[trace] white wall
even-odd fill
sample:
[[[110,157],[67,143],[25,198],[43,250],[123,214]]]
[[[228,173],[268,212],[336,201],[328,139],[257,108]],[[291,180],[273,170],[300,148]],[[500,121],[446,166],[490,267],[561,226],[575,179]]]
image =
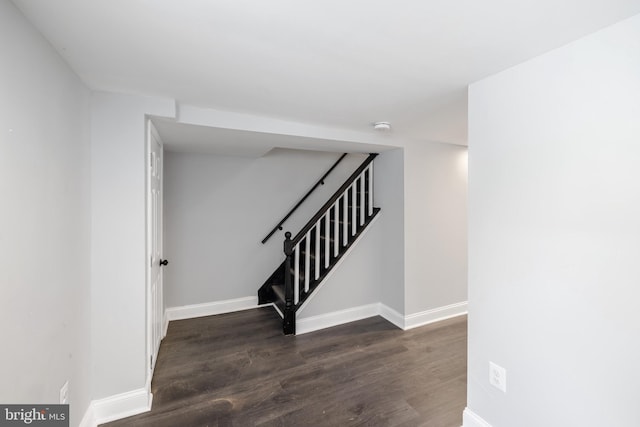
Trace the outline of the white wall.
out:
[[[284,225],[284,230],[277,232],[264,246],[260,241],[334,163],[342,154],[310,151],[276,149],[261,158],[225,157],[211,155],[167,152],[165,156],[164,204],[165,214],[165,256],[171,262],[164,272],[165,301],[168,308],[257,295],[258,289],[284,258],[283,249],[284,231],[297,232],[367,156],[360,154],[350,154],[338,165],[325,181]]]
[[[0,403],[59,403],[59,388],[68,380],[70,384],[71,425],[77,425],[90,401],[90,321],[89,222],[90,218],[89,189],[89,91],[42,37],[24,18],[9,1],[1,0],[0,5],[0,150],[0,308],[0,334],[3,344],[0,353]]]
[[[380,302],[397,312],[405,314],[405,234],[404,149],[394,149],[382,153],[376,157],[374,167],[374,203],[383,208],[377,226],[381,230],[380,254],[379,264],[380,268]]]
[[[640,393],[640,312],[637,307],[640,294],[640,15],[470,86],[469,353],[468,408],[494,427],[639,426],[640,420],[637,404]],[[507,391],[506,395],[488,385],[488,361],[502,365],[507,371]]]
[[[145,114],[173,116],[175,103],[169,100],[93,92],[91,106],[91,200],[92,204],[91,243],[92,315],[92,372],[94,381],[92,397],[97,399],[145,387],[148,359],[146,354],[145,233],[145,168],[147,163],[145,153]]]
[[[405,315],[414,314],[467,300],[467,147],[437,143],[413,143],[404,148],[405,220]]]

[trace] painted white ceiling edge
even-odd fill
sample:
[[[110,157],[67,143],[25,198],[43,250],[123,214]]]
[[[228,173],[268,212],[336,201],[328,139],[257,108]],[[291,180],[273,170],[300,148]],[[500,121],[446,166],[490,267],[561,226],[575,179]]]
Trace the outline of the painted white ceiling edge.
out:
[[[467,144],[467,85],[556,48],[640,12],[640,0],[460,0],[452,1],[326,0],[313,2],[294,0],[183,0],[12,0],[92,90],[176,99],[179,103],[364,132],[374,121],[391,121],[397,138]]]
[[[274,149],[287,149],[328,152],[369,153],[378,153],[401,146],[392,131],[386,132],[375,131],[372,126],[367,132],[356,132],[351,130],[333,128],[254,115],[215,110],[185,105],[175,105],[176,117],[151,117],[167,151],[257,158],[265,155]]]
[[[287,149],[311,151],[360,153],[386,151],[392,147],[369,144],[360,144],[344,141],[335,141],[316,138],[251,131],[204,126],[180,123],[172,119],[162,118],[151,118],[163,142],[166,151],[206,154],[212,155],[256,158],[264,156],[274,149]]]

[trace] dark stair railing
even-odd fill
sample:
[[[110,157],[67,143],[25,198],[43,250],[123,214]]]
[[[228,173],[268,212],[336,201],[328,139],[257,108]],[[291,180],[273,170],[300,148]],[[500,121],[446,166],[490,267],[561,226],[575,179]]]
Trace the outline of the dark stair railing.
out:
[[[367,158],[300,231],[293,238],[290,232],[285,233],[284,249],[285,259],[258,291],[259,304],[273,303],[283,318],[283,330],[285,334],[295,334],[295,313],[309,297],[338,262],[378,213],[381,209],[373,207],[373,161],[377,154],[370,154]]]
[[[343,159],[348,153],[343,153],[341,156],[331,167],[302,198],[284,217],[267,235],[260,243],[265,244],[274,233],[279,230],[282,230],[282,226],[287,219],[299,208],[302,204],[315,190],[319,185],[324,185],[324,181],[327,177]]]

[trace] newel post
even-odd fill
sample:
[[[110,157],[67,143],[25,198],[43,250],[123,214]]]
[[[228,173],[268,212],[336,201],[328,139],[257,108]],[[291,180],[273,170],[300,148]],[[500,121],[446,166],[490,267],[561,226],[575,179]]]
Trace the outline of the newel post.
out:
[[[285,307],[283,323],[283,331],[285,335],[295,334],[295,314],[293,300],[293,296],[294,292],[293,287],[293,283],[291,270],[292,266],[292,261],[293,245],[291,239],[291,232],[285,232],[284,251],[286,258],[284,265],[285,291]]]

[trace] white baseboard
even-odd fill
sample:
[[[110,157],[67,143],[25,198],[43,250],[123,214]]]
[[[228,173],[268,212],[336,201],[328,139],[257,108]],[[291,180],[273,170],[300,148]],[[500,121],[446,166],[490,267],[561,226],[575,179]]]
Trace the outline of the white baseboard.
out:
[[[79,427],[96,427],[97,423],[94,415],[92,403],[90,403],[82,419],[79,424]]]
[[[380,303],[379,306],[379,315],[387,320],[396,326],[401,329],[405,329],[405,320],[404,316],[393,309],[384,304]]]
[[[463,427],[493,427],[479,416],[467,407],[463,412]]]
[[[467,314],[467,301],[453,304],[428,310],[425,311],[404,316],[404,325],[403,329],[407,330],[410,329],[461,315]]]
[[[406,330],[454,317],[467,314],[467,301],[433,309],[422,312],[404,316],[386,305],[381,303],[377,303],[355,307],[300,319],[296,318],[296,334],[302,334],[319,330],[379,315],[401,329]]]
[[[167,308],[165,314],[167,321],[187,319],[239,311],[258,307],[258,296],[251,296],[240,298],[206,303]]]
[[[262,306],[267,306],[271,305],[276,311],[282,319],[284,319],[284,315],[277,305],[274,303],[269,303],[271,304],[266,304]]]
[[[97,425],[139,414],[150,410],[153,396],[144,388],[92,401],[83,418],[79,425],[81,427],[96,427]]]
[[[467,313],[467,301],[462,302],[432,309],[404,316],[393,309],[381,303],[376,303],[327,313],[320,315],[297,319],[296,334],[302,334],[378,315],[383,317],[401,329],[406,330],[465,314]],[[165,311],[164,336],[166,333],[169,321],[187,319],[220,314],[255,308],[259,307],[258,298],[253,296],[222,301],[168,308]]]
[[[166,308],[163,314],[163,327],[162,338],[163,340],[166,336],[168,329],[169,319],[167,313],[167,311]]]
[[[375,316],[379,314],[379,303],[372,304],[347,309],[301,319],[296,319],[296,334],[298,335],[359,320]]]

